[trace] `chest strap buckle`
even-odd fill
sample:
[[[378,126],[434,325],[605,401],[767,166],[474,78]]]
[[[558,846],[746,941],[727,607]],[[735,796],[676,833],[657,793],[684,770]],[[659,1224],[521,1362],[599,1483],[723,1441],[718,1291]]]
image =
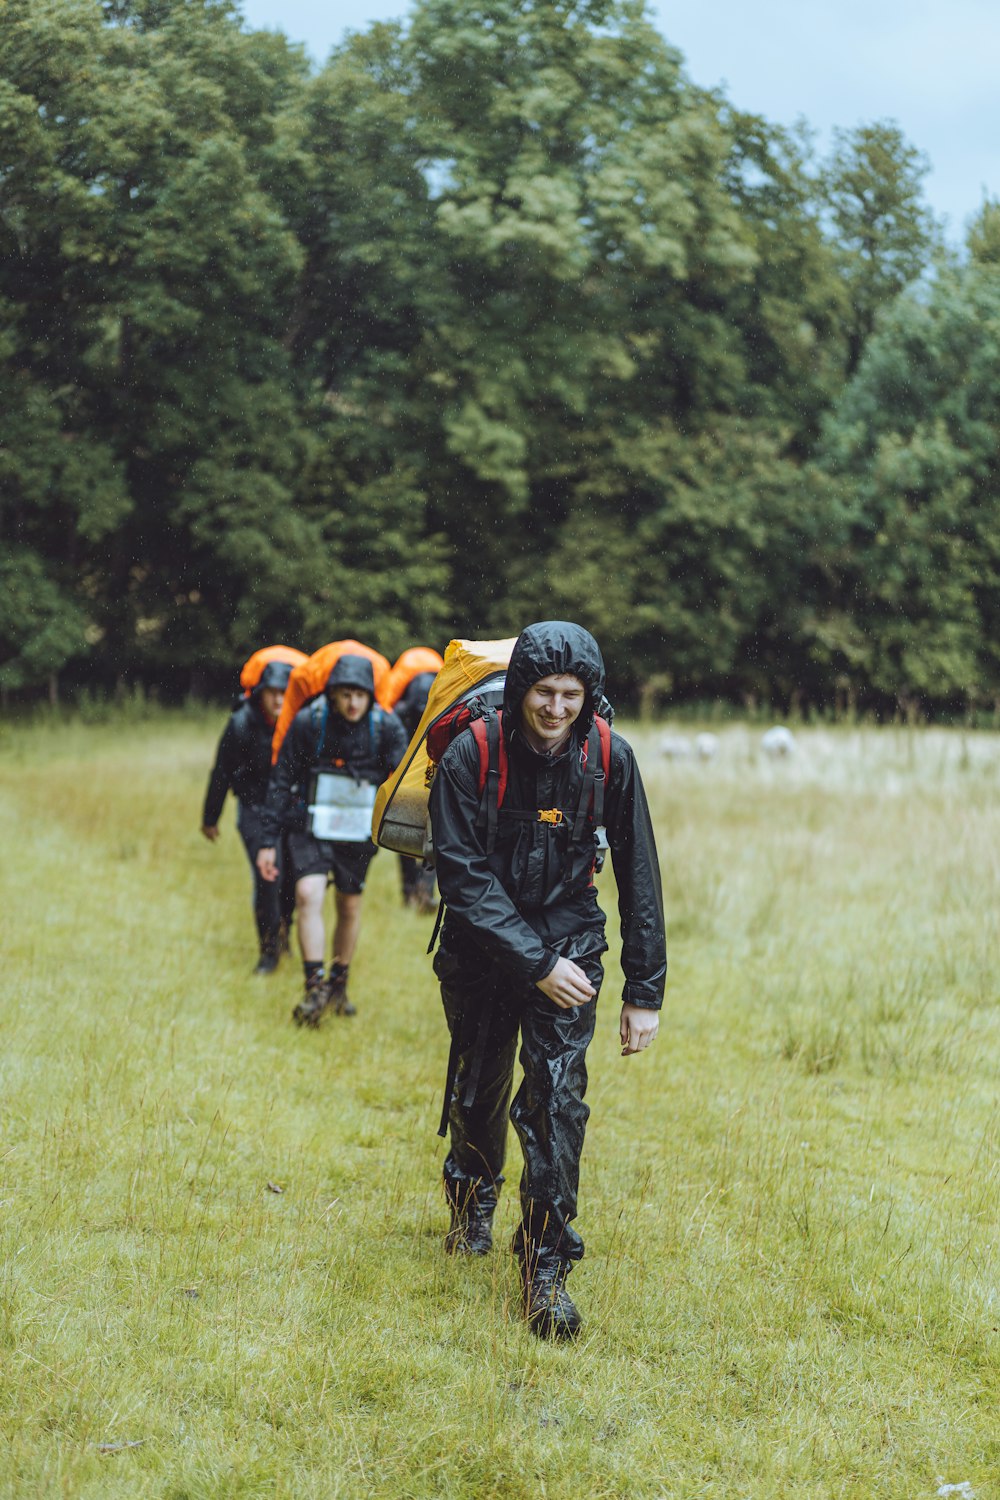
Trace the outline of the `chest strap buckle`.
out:
[[[550,809],[538,809],[538,822],[555,826],[561,825],[564,821],[564,816],[562,810],[558,808]]]

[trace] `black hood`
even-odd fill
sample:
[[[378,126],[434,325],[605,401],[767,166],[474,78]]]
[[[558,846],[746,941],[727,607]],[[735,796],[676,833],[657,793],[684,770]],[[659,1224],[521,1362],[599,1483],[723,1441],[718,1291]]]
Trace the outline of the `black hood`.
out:
[[[419,705],[421,714],[426,706],[430,691],[437,674],[429,671],[416,675],[407,686],[399,701],[409,709],[416,710]]]
[[[582,738],[590,730],[596,707],[604,693],[605,669],[600,649],[594,637],[585,629],[573,623],[561,621],[545,621],[531,625],[521,632],[514,647],[507,670],[504,694],[504,712],[512,718],[518,714],[524,695],[538,681],[545,676],[570,674],[580,679],[586,690],[586,703],[574,727]]]
[[[328,697],[336,687],[351,687],[363,689],[374,698],[375,686],[372,662],[366,657],[344,653],[337,661],[331,671],[324,690]]]
[[[255,693],[268,689],[286,689],[292,670],[291,664],[281,661],[271,661],[265,665],[260,678],[254,690]]]

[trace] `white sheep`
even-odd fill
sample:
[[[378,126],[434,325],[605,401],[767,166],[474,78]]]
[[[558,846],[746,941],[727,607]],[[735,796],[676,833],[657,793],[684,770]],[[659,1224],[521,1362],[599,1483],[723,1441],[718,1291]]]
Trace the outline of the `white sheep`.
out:
[[[760,742],[762,751],[772,759],[785,758],[795,754],[797,750],[797,743],[792,733],[787,727],[780,725],[775,725],[765,732]]]
[[[660,740],[660,751],[663,756],[669,759],[675,760],[692,758],[695,753],[695,746],[688,737],[679,735],[667,734]]]

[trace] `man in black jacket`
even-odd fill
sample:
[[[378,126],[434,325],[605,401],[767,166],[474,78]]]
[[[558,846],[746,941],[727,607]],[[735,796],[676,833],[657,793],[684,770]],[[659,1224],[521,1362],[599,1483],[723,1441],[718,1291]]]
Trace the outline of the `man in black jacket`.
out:
[[[504,1160],[507,1117],[518,1034],[525,1077],[509,1111],[522,1148],[521,1221],[513,1242],[522,1270],[525,1316],[540,1337],[570,1338],[581,1324],[564,1282],[584,1246],[575,1228],[579,1167],[587,1117],[585,1052],[594,1030],[606,925],[591,878],[600,837],[592,819],[576,815],[585,802],[595,809],[583,782],[598,736],[590,733],[604,686],[604,665],[595,639],[574,623],[542,622],[521,632],[506,677],[502,728],[507,754],[507,789],[490,833],[489,787],[481,793],[479,747],[470,730],[458,735],[442,757],[431,787],[430,806],[438,881],[448,910],[435,963],[452,1040],[449,1102],[450,1149],[443,1171],[452,1222],[444,1244],[450,1253],[487,1254]],[[645,1051],[656,1037],[666,969],[662,897],[654,836],[635,756],[622,737],[612,733],[602,815],[618,885],[625,984],[620,1026],[623,1057]]]
[[[255,864],[261,841],[263,811],[271,767],[272,736],[292,667],[283,661],[268,662],[255,688],[232,714],[219,743],[204,802],[201,832],[212,843],[220,838],[219,822],[227,792],[232,791],[238,800],[237,826],[254,873],[254,911],[259,940],[259,956],[254,974],[270,975],[277,966],[280,948],[285,944],[295,905],[294,881],[286,858],[275,862],[276,878],[272,881],[263,879]]]
[[[348,972],[360,929],[362,894],[369,864],[377,849],[369,836],[375,790],[400,762],[408,742],[399,718],[375,704],[373,666],[365,656],[346,654],[335,663],[322,694],[295,716],[283,741],[270,783],[264,821],[264,838],[256,862],[265,881],[274,879],[277,840],[285,830],[295,878],[299,937],[305,973],[305,995],[292,1014],[297,1023],[317,1026],[327,1007],[344,1016],[356,1014],[347,994]],[[323,906],[327,881],[334,884],[336,917],[330,971],[324,972],[325,936]]]

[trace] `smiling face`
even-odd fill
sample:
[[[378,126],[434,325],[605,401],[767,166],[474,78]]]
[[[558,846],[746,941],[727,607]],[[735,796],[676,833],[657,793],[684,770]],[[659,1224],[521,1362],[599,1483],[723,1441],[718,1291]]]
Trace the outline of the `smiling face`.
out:
[[[350,685],[336,686],[331,692],[332,706],[349,723],[357,723],[363,718],[369,707],[371,695],[364,689]]]
[[[521,718],[524,735],[533,749],[544,753],[551,753],[562,748],[586,701],[586,691],[581,680],[570,674],[544,676],[526,692],[521,704]]]

